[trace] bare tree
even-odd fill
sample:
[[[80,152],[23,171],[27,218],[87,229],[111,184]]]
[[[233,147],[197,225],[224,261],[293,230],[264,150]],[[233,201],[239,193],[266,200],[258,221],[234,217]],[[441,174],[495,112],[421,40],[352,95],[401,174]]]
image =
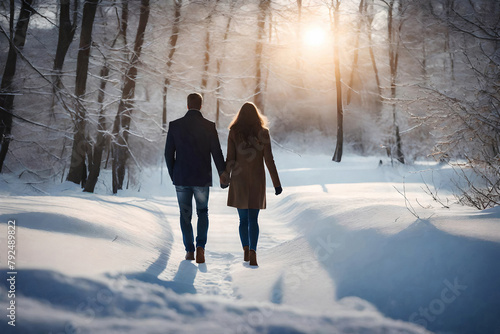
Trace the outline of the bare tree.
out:
[[[130,0],[122,0],[122,5],[121,18],[119,36],[122,36],[123,40],[123,45],[126,46],[127,44],[127,37],[128,19],[129,15],[128,2]],[[113,41],[116,42],[116,41],[117,40]]]
[[[255,76],[256,82],[254,94],[254,101],[256,105],[263,114],[264,112],[263,89],[262,66],[263,47],[265,34],[265,26],[267,13],[271,3],[271,0],[260,0],[259,7],[257,22],[257,41],[255,50],[256,66],[256,74]]]
[[[455,62],[454,57],[454,53],[450,45],[450,34],[449,29],[446,29],[446,33],[444,47],[444,51],[448,53],[448,54],[450,65],[451,78],[454,82],[455,78],[455,71],[454,64]],[[454,4],[454,0],[446,0],[445,4],[446,6],[446,16],[450,18],[451,12],[451,8],[453,8]]]
[[[373,48],[372,33],[372,26],[375,14],[373,12],[373,0],[371,0],[369,7],[367,1],[365,1],[365,7],[364,11],[366,20],[366,24],[368,41],[368,48],[376,82],[379,101],[381,101],[382,97],[382,90],[380,81],[378,68],[377,65]]]
[[[443,51],[448,55],[449,68],[451,76],[451,80],[455,81],[455,55],[451,47],[451,37],[450,30],[452,29],[449,25],[445,25],[445,35],[443,47]],[[453,15],[453,9],[455,5],[455,0],[444,0],[443,4],[444,10],[444,20],[451,22]],[[435,18],[441,19],[439,14],[436,12],[440,12],[435,8],[436,6],[431,1],[429,4],[431,13]],[[443,71],[446,72],[447,70],[447,62],[443,60]]]
[[[208,72],[210,60],[211,48],[211,28],[213,17],[215,13],[219,0],[215,0],[215,3],[209,13],[205,21],[205,28],[206,32],[205,37],[205,47],[204,56],[203,71],[201,81],[201,91],[203,95],[207,87],[208,77]]]
[[[77,27],[78,7],[78,0],[74,0],[73,5],[73,14],[71,19],[71,9],[70,0],[60,2],[59,33],[56,55],[54,61],[53,69],[55,73],[54,86],[54,90],[55,90],[61,87],[61,71],[63,67],[67,52],[72,42]]]
[[[94,192],[95,187],[100,173],[100,167],[106,140],[105,136],[106,126],[103,103],[104,102],[106,85],[109,74],[109,66],[106,59],[105,62],[100,71],[101,80],[98,93],[98,99],[97,101],[99,105],[98,120],[97,133],[97,137],[95,142],[91,149],[89,149],[89,173],[87,181],[84,188],[84,192]]]
[[[388,43],[390,75],[390,81],[392,105],[394,140],[391,146],[391,159],[393,158],[395,150],[397,160],[402,163],[406,163],[402,149],[402,143],[397,116],[397,107],[396,103],[397,89],[396,81],[398,72],[400,45],[400,34],[404,20],[403,15],[404,12],[403,7],[402,0],[380,0],[387,5],[388,9],[387,25],[388,31]]]
[[[15,7],[15,0],[10,0],[10,4],[9,27],[9,32],[10,40],[13,40],[14,36],[14,25]]]
[[[358,69],[359,47],[359,43],[362,25],[363,25],[363,17],[365,6],[365,0],[360,0],[359,7],[359,17],[356,32],[356,37],[354,49],[354,54],[351,69],[351,73],[348,86],[349,88],[347,92],[347,98],[346,102],[348,106],[351,101],[351,97],[353,89],[354,81],[354,76]]]
[[[107,140],[111,136],[107,136],[106,125],[106,119],[104,114],[105,110],[104,103],[106,87],[109,79],[110,69],[110,62],[107,56],[103,55],[104,61],[99,74],[100,78],[100,82],[97,99],[99,107],[98,116],[97,133],[95,141],[89,150],[89,175],[84,190],[86,192],[94,192],[95,187],[100,173],[102,159]],[[111,49],[115,48],[116,42],[122,37],[124,52],[126,47],[127,39],[128,15],[128,0],[122,0],[121,19],[118,23],[119,29],[118,33],[110,45]],[[108,149],[109,154],[110,149]]]
[[[150,9],[149,0],[141,0],[140,17],[135,40],[133,53],[128,67],[124,75],[124,82],[121,97],[113,127],[113,135],[115,139],[112,146],[113,162],[112,161],[113,193],[117,193],[118,190],[122,189],[125,172],[126,163],[129,155],[128,137],[134,104],[135,91],[138,66],[144,40],[145,30],[149,19]]]
[[[169,48],[166,65],[167,65],[167,74],[164,80],[163,89],[163,104],[162,121],[162,125],[164,130],[166,129],[167,121],[167,100],[168,88],[170,84],[170,70],[172,66],[173,61],[173,57],[175,53],[177,47],[177,43],[179,34],[179,29],[181,14],[182,0],[174,0],[174,20],[170,37],[169,42]]]
[[[340,68],[340,46],[339,39],[340,41],[339,30],[339,10],[341,2],[340,0],[332,0],[329,6],[330,12],[330,22],[333,27],[334,41],[334,62],[335,70],[336,92],[337,116],[337,141],[335,151],[332,160],[336,162],[340,162],[342,158],[343,148],[343,112],[342,89],[342,84]]]
[[[229,14],[224,33],[222,41],[223,48],[222,55],[217,58],[216,67],[217,65],[217,72],[216,76],[217,80],[216,85],[216,126],[219,126],[219,121],[221,109],[220,107],[221,101],[220,97],[221,95],[221,88],[222,84],[221,77],[221,73],[222,61],[225,55],[226,49],[226,44],[229,33],[229,29],[230,29],[233,16],[232,14],[234,9],[234,7],[237,1],[232,1],[230,4]]]
[[[456,2],[439,17],[449,29],[449,33],[455,35],[458,49],[457,56],[463,63],[456,61],[455,66],[461,66],[461,76],[465,76],[471,83],[463,85],[455,84],[454,91],[448,91],[446,86],[442,89],[427,87],[432,93],[431,95],[439,106],[432,114],[429,121],[437,128],[441,129],[442,135],[435,149],[435,155],[445,161],[453,157],[466,158],[466,171],[460,168],[457,173],[465,185],[457,184],[459,200],[463,203],[482,209],[500,204],[500,53],[498,52],[500,43],[500,23],[498,19],[500,11],[500,3],[477,0],[466,2]]]
[[[52,87],[53,91],[52,98],[52,103],[50,108],[52,117],[55,119],[55,110],[56,100],[62,98],[60,91],[62,87],[62,71],[65,59],[69,48],[72,42],[77,28],[78,8],[78,0],[74,0],[73,7],[72,20],[70,15],[71,11],[70,0],[60,2],[59,23],[59,33],[55,59],[54,58],[53,70],[55,74]],[[63,157],[66,147],[67,138],[65,136],[62,143],[61,157]],[[64,161],[64,166],[61,178],[62,181],[63,179],[66,166],[66,161]],[[64,106],[67,110],[67,106],[64,102]]]
[[[13,0],[10,4],[11,8],[10,14],[11,16],[11,31],[9,40],[10,46],[7,61],[5,65],[4,71],[0,88],[0,172],[2,171],[4,163],[10,145],[13,118],[14,92],[13,81],[16,73],[18,53],[22,51],[25,44],[28,26],[33,11],[32,4],[33,0],[23,0],[14,34],[12,33],[14,6]]]
[[[86,180],[87,174],[85,159],[88,146],[85,135],[86,121],[86,111],[82,100],[85,94],[88,75],[89,60],[92,41],[92,33],[96,10],[99,0],[89,0],[84,3],[79,49],[77,61],[75,92],[76,101],[75,102],[75,129],[72,150],[70,169],[68,173],[67,180],[84,186]]]
[[[372,66],[374,72],[377,89],[378,100],[381,101],[382,97],[382,90],[380,81],[378,68],[374,52],[372,37],[372,26],[374,18],[373,5],[374,0],[360,0],[358,9],[359,17],[356,31],[356,35],[353,58],[351,68],[351,74],[349,80],[346,101],[348,106],[351,102],[355,76],[358,71],[358,66],[360,45],[360,39],[364,26],[368,42],[367,46],[369,53]]]

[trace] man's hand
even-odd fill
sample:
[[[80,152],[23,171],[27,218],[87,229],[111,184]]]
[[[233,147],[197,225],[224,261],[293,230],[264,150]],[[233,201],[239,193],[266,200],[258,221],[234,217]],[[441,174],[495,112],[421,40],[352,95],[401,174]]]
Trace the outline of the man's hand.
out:
[[[277,187],[275,187],[275,195],[277,196],[281,194],[283,190],[281,186]]]
[[[224,189],[228,187],[230,182],[230,180],[229,176],[227,172],[223,172],[220,176],[220,184],[222,189]]]

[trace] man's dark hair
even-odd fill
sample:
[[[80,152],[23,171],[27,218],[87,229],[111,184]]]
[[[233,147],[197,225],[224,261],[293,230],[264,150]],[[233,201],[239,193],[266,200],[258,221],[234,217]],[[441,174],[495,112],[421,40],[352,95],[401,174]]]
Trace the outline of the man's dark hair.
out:
[[[187,103],[188,109],[193,109],[200,110],[202,105],[203,99],[200,93],[192,93],[188,95],[187,99]]]

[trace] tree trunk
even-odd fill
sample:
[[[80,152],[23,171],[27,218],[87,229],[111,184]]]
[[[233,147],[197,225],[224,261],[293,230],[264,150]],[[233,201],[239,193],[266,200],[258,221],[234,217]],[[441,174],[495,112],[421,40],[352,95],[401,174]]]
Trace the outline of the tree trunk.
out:
[[[264,38],[265,34],[265,23],[268,9],[270,5],[270,0],[260,0],[257,27],[257,42],[255,51],[256,65],[256,84],[254,94],[254,102],[261,112],[264,113],[263,89],[262,71],[261,67],[262,63],[263,43]]]
[[[203,72],[201,80],[201,90],[203,96],[204,92],[207,86],[208,78],[208,71],[210,60],[210,46],[211,48],[210,36],[211,14],[208,19],[207,18],[208,22],[206,26],[205,47],[204,57]]]
[[[84,186],[86,179],[86,168],[85,157],[87,149],[87,139],[85,138],[86,116],[86,111],[81,100],[85,93],[88,74],[90,51],[92,40],[92,34],[93,26],[98,0],[87,0],[83,8],[82,25],[77,63],[76,80],[75,88],[76,104],[75,108],[76,112],[75,117],[75,131],[73,143],[70,170],[69,169],[67,180]]]
[[[343,151],[343,116],[342,93],[342,86],[340,68],[340,54],[339,39],[340,41],[339,32],[339,12],[340,2],[341,1],[337,0],[334,9],[333,17],[334,23],[334,57],[335,73],[336,85],[337,119],[337,140],[335,152],[332,160],[336,162],[340,162],[342,157]]]
[[[96,140],[92,149],[90,152],[89,167],[89,175],[84,190],[86,192],[94,192],[95,186],[98,180],[100,172],[103,153],[107,143],[109,144],[109,135],[106,139],[106,123],[104,105],[105,91],[110,70],[109,63],[105,57],[104,63],[100,71],[100,75],[101,81],[98,96],[98,103],[100,107],[99,112]],[[119,33],[118,34],[110,45],[112,50],[121,36],[125,47],[127,39],[128,15],[128,0],[122,0],[122,16]],[[108,145],[108,154],[111,149]]]
[[[53,91],[51,107],[51,115],[55,120],[55,109],[56,99],[61,98],[58,97],[59,91],[62,86],[61,79],[62,81],[62,70],[67,52],[72,42],[77,26],[78,4],[78,0],[74,0],[73,17],[73,22],[71,22],[70,9],[70,1],[61,1],[60,5],[59,24],[59,36],[53,68],[54,75],[53,84]]]
[[[33,0],[23,0],[18,20],[16,25],[14,35],[11,31],[11,36],[8,56],[0,86],[0,171],[1,173],[8,150],[11,139],[14,100],[13,87],[13,80],[16,72],[17,56],[18,51],[22,51],[26,40],[26,36],[30,18],[33,12],[32,4]],[[11,3],[11,17],[13,17],[13,3]]]
[[[206,90],[208,81],[208,70],[210,61],[211,43],[210,36],[210,32],[212,20],[213,15],[218,4],[219,0],[216,0],[214,8],[211,11],[206,19],[206,23],[205,27],[206,31],[205,40],[205,48],[204,57],[203,72],[201,82],[201,92],[204,96],[204,91]]]
[[[144,34],[149,18],[150,9],[149,4],[149,0],[141,0],[141,12],[136,37],[134,44],[134,51],[124,77],[124,84],[121,99],[118,107],[118,111],[113,126],[113,135],[115,139],[112,146],[112,152],[113,158],[112,163],[113,185],[113,193],[117,193],[118,190],[122,189],[125,172],[125,168],[128,156],[128,136],[134,103],[135,89],[136,85],[137,69],[144,41]]]
[[[361,0],[359,6],[359,11],[360,17],[358,21],[357,29],[356,34],[356,39],[355,43],[353,60],[351,68],[351,72],[350,79],[348,84],[349,88],[347,92],[347,100],[346,102],[348,106],[351,101],[351,97],[353,89],[355,72],[356,73],[358,68],[359,48],[359,41],[363,19],[362,19],[364,8],[364,0]]]
[[[389,57],[391,77],[391,94],[393,118],[394,138],[396,153],[396,159],[404,165],[405,161],[402,149],[402,143],[400,135],[399,126],[397,121],[396,104],[397,88],[396,83],[398,67],[399,49],[399,38],[398,33],[401,27],[401,22],[399,27],[395,27],[394,20],[394,7],[397,0],[392,0],[389,2],[388,15],[388,26],[389,48]],[[399,1],[398,6],[399,14],[402,15],[402,6]],[[393,156],[394,146],[391,149],[391,159]]]
[[[224,58],[226,49],[225,46],[228,36],[230,27],[232,20],[232,13],[234,6],[234,2],[231,2],[230,9],[230,14],[227,22],[223,39],[222,44],[223,42],[223,53],[222,57],[218,58],[217,61],[217,73],[216,78],[217,76],[216,91],[216,126],[218,127],[219,123],[220,113],[220,96],[221,84],[222,86],[220,75],[222,63],[222,58]]]
[[[364,11],[367,15],[367,27],[368,47],[371,61],[374,72],[376,82],[379,101],[380,103],[382,100],[382,90],[379,75],[378,69],[373,49],[372,34],[372,24],[374,17],[374,16],[370,10],[370,14],[368,14],[368,11],[366,6],[367,4],[365,1],[365,9]],[[373,5],[373,0],[372,0],[370,5],[370,9]]]
[[[106,84],[109,74],[109,66],[106,62],[101,69],[100,73],[101,81],[98,96],[98,102],[100,106],[98,119],[97,136],[96,141],[90,155],[89,164],[89,175],[84,190],[86,192],[94,192],[95,187],[100,173],[100,168],[104,149],[106,141],[106,139],[104,135],[106,130],[106,124],[105,120],[103,103],[104,101]]]
[[[449,54],[448,55],[450,64],[451,80],[455,81],[454,57],[454,52],[451,50],[450,45],[450,38],[449,27],[445,27],[445,40],[444,51]],[[446,15],[447,19],[450,19],[451,10],[453,9],[454,5],[454,0],[447,0],[445,4],[446,8]],[[444,71],[446,71],[446,68],[444,68]]]
[[[269,20],[268,29],[268,43],[271,44],[272,40],[273,20],[272,12],[270,10],[268,18],[269,17],[268,22]],[[267,92],[268,82],[271,64],[272,63],[269,63],[265,73],[265,75],[262,86],[262,90],[263,92]]]
[[[14,29],[14,25],[15,7],[15,0],[10,0],[10,7],[9,26],[9,37],[11,41],[13,40],[15,32]]]
[[[78,0],[74,0],[73,17],[73,22],[71,22],[70,11],[70,1],[61,1],[60,6],[59,29],[59,35],[55,59],[53,69],[55,73],[54,90],[61,87],[61,72],[67,52],[73,40],[77,25],[77,16]]]
[[[423,31],[422,46],[422,74],[424,78],[425,82],[429,81],[428,80],[427,63],[427,58],[426,39],[427,39],[425,27],[423,27]]]
[[[129,12],[128,7],[128,0],[122,0],[122,7],[120,31],[120,35],[122,36],[124,45],[125,47],[127,44],[127,36],[128,20],[128,16]]]
[[[174,16],[174,22],[172,28],[172,32],[169,41],[169,51],[167,59],[167,76],[165,77],[162,95],[163,95],[163,103],[162,124],[164,131],[166,130],[167,120],[167,99],[168,87],[170,84],[170,69],[172,65],[173,56],[175,54],[178,37],[179,31],[179,27],[181,14],[182,0],[174,0],[175,11]]]

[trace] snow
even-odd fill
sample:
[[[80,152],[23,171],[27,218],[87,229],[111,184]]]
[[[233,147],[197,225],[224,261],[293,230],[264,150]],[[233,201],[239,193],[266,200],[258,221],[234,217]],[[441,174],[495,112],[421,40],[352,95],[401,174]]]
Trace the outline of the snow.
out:
[[[268,184],[268,209],[261,212],[257,269],[242,261],[243,253],[239,242],[237,210],[225,206],[227,191],[216,187],[211,188],[209,208],[210,222],[205,264],[185,261],[175,191],[171,183],[165,182],[166,172],[155,169],[144,172],[140,192],[125,189],[116,196],[110,195],[106,181],[99,183],[96,194],[83,194],[77,186],[67,183],[26,187],[7,175],[0,176],[0,242],[6,245],[8,220],[15,219],[17,224],[16,327],[7,326],[6,246],[0,251],[2,282],[0,286],[0,309],[4,310],[0,327],[2,333],[389,333],[496,333],[500,328],[500,270],[497,264],[500,257],[500,207],[479,211],[454,204],[450,179],[454,171],[436,164],[423,162],[408,166],[379,166],[380,157],[346,156],[339,165],[325,155],[300,155],[277,148],[275,158],[284,188],[283,195],[274,196],[272,185]],[[445,208],[424,193],[425,183],[434,189],[450,208]],[[407,210],[404,194],[416,215]],[[101,180],[111,179],[105,172]]]

